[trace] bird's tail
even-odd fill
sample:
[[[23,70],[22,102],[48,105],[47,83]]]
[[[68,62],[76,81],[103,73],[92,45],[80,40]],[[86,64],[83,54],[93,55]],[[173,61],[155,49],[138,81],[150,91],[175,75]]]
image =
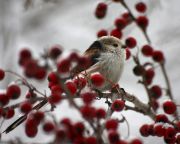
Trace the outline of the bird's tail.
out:
[[[24,115],[19,118],[9,126],[6,128],[7,129],[3,131],[3,133],[7,133],[6,134],[10,132],[25,121],[27,118],[28,114]],[[38,110],[45,105],[48,101],[46,98],[45,100],[41,101],[41,102],[34,106],[32,110]]]

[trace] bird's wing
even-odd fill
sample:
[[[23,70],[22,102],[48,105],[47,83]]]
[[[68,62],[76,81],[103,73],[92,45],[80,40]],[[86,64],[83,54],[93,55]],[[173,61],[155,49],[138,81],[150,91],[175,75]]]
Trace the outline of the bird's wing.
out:
[[[83,55],[86,57],[88,57],[90,60],[90,64],[87,66],[89,67],[83,68],[79,66],[76,66],[72,71],[72,75],[74,76],[86,70],[87,72],[90,71],[94,71],[98,68],[96,64],[97,64],[98,60],[98,58],[99,58],[102,51],[103,51],[103,47],[101,43],[97,41],[95,41],[84,53]]]

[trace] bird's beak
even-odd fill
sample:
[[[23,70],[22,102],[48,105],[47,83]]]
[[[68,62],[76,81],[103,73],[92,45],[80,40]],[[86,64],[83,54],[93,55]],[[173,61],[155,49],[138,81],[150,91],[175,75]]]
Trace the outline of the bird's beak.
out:
[[[94,41],[94,43],[92,43],[92,45],[88,48],[93,49],[103,50],[103,46],[100,41]]]
[[[128,47],[126,45],[122,45],[122,49],[126,49]]]

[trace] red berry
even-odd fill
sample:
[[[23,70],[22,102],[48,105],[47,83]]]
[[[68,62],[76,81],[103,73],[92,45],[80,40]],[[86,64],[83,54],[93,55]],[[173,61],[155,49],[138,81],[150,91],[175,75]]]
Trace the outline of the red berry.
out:
[[[54,93],[55,94],[51,94],[51,95],[48,99],[50,104],[58,104],[61,100],[62,98],[60,94]]]
[[[66,127],[71,127],[72,125],[72,123],[70,119],[68,118],[63,118],[60,122],[60,124],[64,125]]]
[[[93,85],[97,87],[101,87],[104,83],[105,79],[104,78],[101,74],[97,73],[93,73],[95,74],[91,74],[90,79]]]
[[[66,138],[66,134],[64,130],[60,129],[56,130],[56,138],[59,143],[60,141],[65,139]]]
[[[30,50],[25,48],[21,50],[19,56],[20,54],[19,58],[20,56],[19,63],[22,67],[26,62],[27,60],[32,59],[32,55]]]
[[[25,48],[23,48],[20,52],[19,57],[20,55],[20,59],[30,59],[32,56],[31,51],[29,49]]]
[[[150,135],[149,130],[149,125],[145,124],[141,126],[140,129],[140,134],[145,137],[146,137]]]
[[[119,139],[119,134],[115,131],[110,131],[108,135],[108,138],[111,144],[115,144],[118,143]]]
[[[0,81],[4,79],[5,75],[5,74],[4,70],[0,69]]]
[[[169,100],[163,103],[163,109],[165,113],[170,114],[174,114],[176,110],[176,108],[177,108],[175,103],[172,101]]]
[[[122,35],[122,31],[120,31],[120,30],[116,28],[117,29],[113,29],[110,33],[110,35],[115,37],[121,39]]]
[[[71,64],[71,61],[68,59],[64,59],[62,60],[59,62],[58,62],[57,66],[59,74],[60,73],[65,73],[69,72]]]
[[[58,75],[54,72],[52,72],[48,74],[48,80],[49,82],[58,83]]]
[[[32,137],[31,138],[36,136],[38,131],[37,127],[35,126],[34,126],[30,128],[25,127],[25,132],[28,137]]]
[[[127,12],[126,12],[122,14],[122,18],[126,21],[126,24],[128,24],[132,22],[132,18],[130,14]]]
[[[103,36],[107,36],[108,34],[107,30],[103,29],[97,32],[97,36],[98,38]]]
[[[87,84],[87,80],[83,77],[78,77],[74,79],[74,82],[79,89],[83,89],[86,85]]]
[[[93,119],[95,115],[95,108],[91,107],[87,105],[87,106],[80,107],[82,108],[80,110],[82,115],[85,119]]]
[[[10,108],[5,111],[4,112],[3,116],[4,116],[5,119],[9,119],[13,117],[15,113],[14,109]]]
[[[32,104],[28,101],[23,102],[20,106],[20,108],[21,112],[25,113],[29,113],[32,109]]]
[[[57,59],[59,55],[60,56],[62,52],[62,47],[59,45],[55,45],[51,47],[49,51],[49,56],[53,59]]]
[[[24,67],[24,71],[25,75],[29,78],[35,77],[38,67],[38,64],[36,60],[32,59],[29,59],[25,62]]]
[[[7,92],[8,93],[6,93],[8,97],[12,99],[16,99],[19,98],[20,94],[21,94],[21,90],[19,86],[14,84],[13,84],[9,86],[8,85]]]
[[[156,62],[163,62],[164,60],[164,56],[162,52],[163,51],[159,51],[157,50],[153,52],[153,60]]]
[[[33,127],[37,127],[39,123],[35,120],[37,119],[35,119],[31,117],[27,119],[25,125],[28,129],[32,128]]]
[[[165,129],[165,133],[164,137],[168,138],[172,138],[176,135],[176,131],[174,127],[169,127]]]
[[[150,88],[151,94],[152,97],[156,99],[160,98],[162,94],[162,90],[161,89],[158,85],[155,85]]]
[[[111,106],[112,110],[117,111],[122,111],[125,105],[125,102],[122,100],[115,100],[112,104]]]
[[[126,20],[122,18],[117,18],[114,23],[116,27],[120,30],[123,30],[121,29],[125,28],[126,24]]]
[[[96,110],[96,118],[101,119],[105,118],[106,114],[106,111],[104,109],[100,108]]]
[[[83,93],[81,96],[83,100],[84,103],[87,104],[91,104],[93,100],[94,100],[96,96],[95,93],[89,92],[85,92],[87,93]]]
[[[78,136],[82,136],[85,129],[85,127],[83,123],[82,122],[79,122],[75,123],[73,127],[75,132]]]
[[[78,62],[78,61],[80,57],[77,52],[71,52],[69,56],[69,59],[74,62]]]
[[[107,4],[106,4],[102,2],[98,4],[95,11],[95,16],[99,19],[100,19],[104,18],[107,12]]]
[[[149,23],[148,18],[144,16],[139,16],[136,20],[136,21],[139,26],[140,27],[145,30],[147,27]]]
[[[55,125],[51,122],[45,122],[43,126],[43,128],[44,132],[48,133],[52,132],[55,128]]]
[[[54,94],[60,94],[61,95],[64,91],[60,84],[55,84],[52,86],[51,86],[50,90],[51,88],[51,93]]]
[[[152,47],[148,45],[144,45],[141,50],[142,54],[145,56],[149,57],[153,55],[153,48]]]
[[[35,119],[30,118],[28,119],[27,120],[25,124],[25,132],[28,137],[35,137],[36,136],[38,131],[37,127],[37,123]]]
[[[35,78],[39,80],[43,80],[46,76],[47,71],[46,70],[44,67],[38,67],[35,75]]]
[[[127,47],[132,48],[134,48],[137,44],[136,39],[132,37],[130,37],[126,39],[125,44],[126,42]]]
[[[154,124],[150,124],[149,127],[148,132],[149,130],[149,134],[152,136],[155,136],[154,131]]]
[[[128,48],[124,49],[126,50],[126,60],[128,60],[130,58],[131,54],[130,50]]]
[[[31,91],[28,91],[25,96],[27,98],[25,99],[36,98],[37,96],[37,94]]]
[[[135,7],[138,12],[143,13],[145,12],[147,8],[145,3],[141,2],[140,2],[136,4]]]
[[[0,105],[4,106],[8,104],[9,102],[9,98],[6,94],[2,93],[0,93]]]
[[[146,79],[152,79],[154,77],[155,73],[153,69],[151,68],[150,68],[145,71],[145,75]]]
[[[36,121],[40,121],[39,122],[43,120],[45,116],[44,113],[45,112],[40,111],[36,111],[33,115],[33,117]]]
[[[91,137],[87,137],[86,140],[86,144],[98,144],[96,137],[90,136]]]
[[[134,139],[128,144],[143,144],[141,140],[139,139]]]
[[[66,85],[67,88],[71,95],[75,95],[77,91],[77,87],[75,83],[72,81],[67,81],[65,85]]]
[[[164,136],[165,131],[165,127],[164,129],[163,125],[159,124],[157,125],[155,125],[154,128],[154,132],[156,136],[160,137]]]
[[[51,86],[50,90],[51,88],[51,93],[53,94],[57,94],[61,95],[63,92],[63,90],[60,85],[57,84],[52,86]]]
[[[165,143],[170,144],[175,144],[176,140],[175,136],[173,137],[164,137],[164,139]],[[178,142],[178,144],[179,144],[179,143]]]
[[[114,119],[110,119],[106,121],[105,126],[107,130],[116,130],[118,127],[118,121]]]
[[[166,115],[162,114],[160,114],[156,115],[155,123],[156,122],[160,122],[167,123],[169,121]]]

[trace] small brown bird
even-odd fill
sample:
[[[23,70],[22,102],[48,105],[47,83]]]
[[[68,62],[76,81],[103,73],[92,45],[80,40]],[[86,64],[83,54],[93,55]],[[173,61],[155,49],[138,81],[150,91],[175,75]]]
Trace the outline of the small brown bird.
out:
[[[83,71],[81,70],[77,72],[82,74],[84,73],[88,74],[88,75],[92,73],[97,72],[101,73],[104,77],[105,78],[105,82],[103,86],[97,89],[102,90],[110,90],[112,86],[112,83],[115,84],[119,81],[121,75],[123,70],[125,58],[125,47],[119,39],[115,37],[111,36],[106,36],[102,37],[96,41],[85,51],[84,55],[90,58],[90,59],[92,63],[90,67]]]
[[[95,73],[93,72],[98,72],[102,74],[105,78],[105,82],[102,87],[101,87],[97,89],[102,91],[106,90],[110,90],[112,86],[112,83],[115,84],[119,81],[121,75],[123,70],[125,58],[125,47],[119,39],[115,37],[111,36],[105,36],[100,38],[96,41],[85,51],[84,55],[90,58],[90,59],[92,63],[91,64],[88,68],[84,70],[82,69],[78,69],[78,68],[75,70],[74,71],[79,74],[81,73],[82,75],[85,71],[88,74]],[[27,115],[23,115],[25,116],[22,116],[9,126],[3,133],[8,133],[14,129],[23,122],[27,119]],[[43,100],[43,101],[33,107],[34,110],[38,110],[39,109],[47,103],[47,100]]]

